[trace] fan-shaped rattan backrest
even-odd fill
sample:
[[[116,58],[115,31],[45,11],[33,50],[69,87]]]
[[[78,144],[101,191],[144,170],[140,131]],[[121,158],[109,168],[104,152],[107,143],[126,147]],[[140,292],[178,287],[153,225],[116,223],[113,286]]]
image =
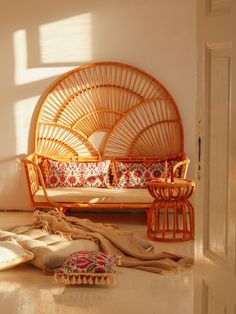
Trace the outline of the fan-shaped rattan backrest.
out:
[[[141,156],[153,159],[159,158],[161,159],[170,156],[178,155],[182,147],[181,137],[182,129],[181,124],[179,120],[178,113],[168,97],[159,97],[141,103],[135,106],[128,112],[126,116],[122,117],[110,134],[106,142],[104,153],[104,157],[108,158],[115,156],[125,156],[137,158]]]
[[[138,68],[125,64],[113,62],[101,62],[79,67],[67,73],[56,82],[42,101],[36,127],[35,150],[37,154],[62,160],[79,159],[98,159],[107,157],[116,158],[159,158],[177,155],[183,152],[183,134],[181,118],[177,107],[172,97],[159,81]],[[104,140],[102,145],[97,145],[92,136],[100,132]]]

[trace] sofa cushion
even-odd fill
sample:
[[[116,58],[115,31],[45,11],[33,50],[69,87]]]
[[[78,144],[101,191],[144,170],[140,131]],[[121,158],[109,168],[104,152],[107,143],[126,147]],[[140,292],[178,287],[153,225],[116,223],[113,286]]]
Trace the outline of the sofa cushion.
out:
[[[47,189],[47,193],[49,198],[52,202],[77,203],[87,203],[91,204],[102,203],[106,204],[109,203],[144,203],[148,204],[153,202],[153,198],[149,193],[148,189],[122,189],[116,188],[112,189],[94,188],[55,188],[53,189]],[[45,196],[42,187],[34,194],[34,201],[37,203],[43,203],[48,202]]]
[[[76,187],[81,188],[85,187],[108,188],[109,186],[109,171],[110,161],[108,160],[96,162],[84,162],[74,163],[57,161],[49,159],[44,159],[43,166],[45,178],[45,183],[47,188],[66,187]]]
[[[147,188],[147,181],[148,181],[163,177],[170,174],[173,169],[174,163],[179,161],[174,161],[170,161],[156,162],[129,162],[113,161],[113,171],[114,181],[113,185],[118,188]]]

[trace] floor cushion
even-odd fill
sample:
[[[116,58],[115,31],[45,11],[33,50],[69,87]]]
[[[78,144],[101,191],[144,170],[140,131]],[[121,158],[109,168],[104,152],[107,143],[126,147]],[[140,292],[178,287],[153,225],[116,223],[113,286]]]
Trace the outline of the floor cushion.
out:
[[[61,283],[67,284],[90,285],[108,285],[114,283],[116,272],[116,264],[118,260],[114,255],[102,251],[98,252],[84,251],[79,251],[74,253],[69,256],[55,275],[56,280]]]
[[[0,230],[0,241],[12,240],[13,239],[19,243],[23,248],[32,253],[33,257],[29,262],[33,265],[41,269],[47,273],[53,273],[61,266],[68,256],[77,251],[83,250],[98,251],[99,249],[99,245],[93,241],[88,239],[69,240],[68,238],[61,235],[50,234],[46,231],[42,229],[33,228],[29,226],[19,226],[21,227],[12,228],[8,231]]]

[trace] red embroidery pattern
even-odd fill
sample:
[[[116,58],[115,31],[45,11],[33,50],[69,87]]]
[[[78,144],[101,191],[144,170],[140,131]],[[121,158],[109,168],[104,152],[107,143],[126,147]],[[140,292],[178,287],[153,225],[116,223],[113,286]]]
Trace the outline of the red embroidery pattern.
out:
[[[61,162],[47,159],[44,161],[44,165],[46,176],[46,187],[50,188],[63,187],[76,187],[81,188],[88,187],[105,188],[109,187],[109,177],[108,177],[110,162],[109,160],[98,162],[91,162],[75,163]]]
[[[147,181],[153,180],[159,178],[164,177],[165,169],[165,161],[156,163],[146,162],[122,162],[114,161],[114,175],[115,187],[120,188],[147,188]],[[167,166],[168,164],[167,170],[169,175],[171,171],[171,166],[173,161],[168,161]],[[178,162],[177,159],[174,164]]]
[[[115,269],[114,267],[117,262],[117,258],[113,255],[106,252],[79,251],[70,255],[66,260],[63,265],[58,271],[56,275],[58,277],[65,275],[77,274],[94,273],[114,273]]]

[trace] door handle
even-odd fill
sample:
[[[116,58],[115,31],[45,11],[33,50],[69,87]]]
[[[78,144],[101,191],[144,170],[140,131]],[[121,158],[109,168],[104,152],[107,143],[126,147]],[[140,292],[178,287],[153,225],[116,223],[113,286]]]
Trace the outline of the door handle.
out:
[[[199,135],[198,140],[198,168],[197,170],[198,174],[197,176],[199,181],[201,178],[201,138]]]

